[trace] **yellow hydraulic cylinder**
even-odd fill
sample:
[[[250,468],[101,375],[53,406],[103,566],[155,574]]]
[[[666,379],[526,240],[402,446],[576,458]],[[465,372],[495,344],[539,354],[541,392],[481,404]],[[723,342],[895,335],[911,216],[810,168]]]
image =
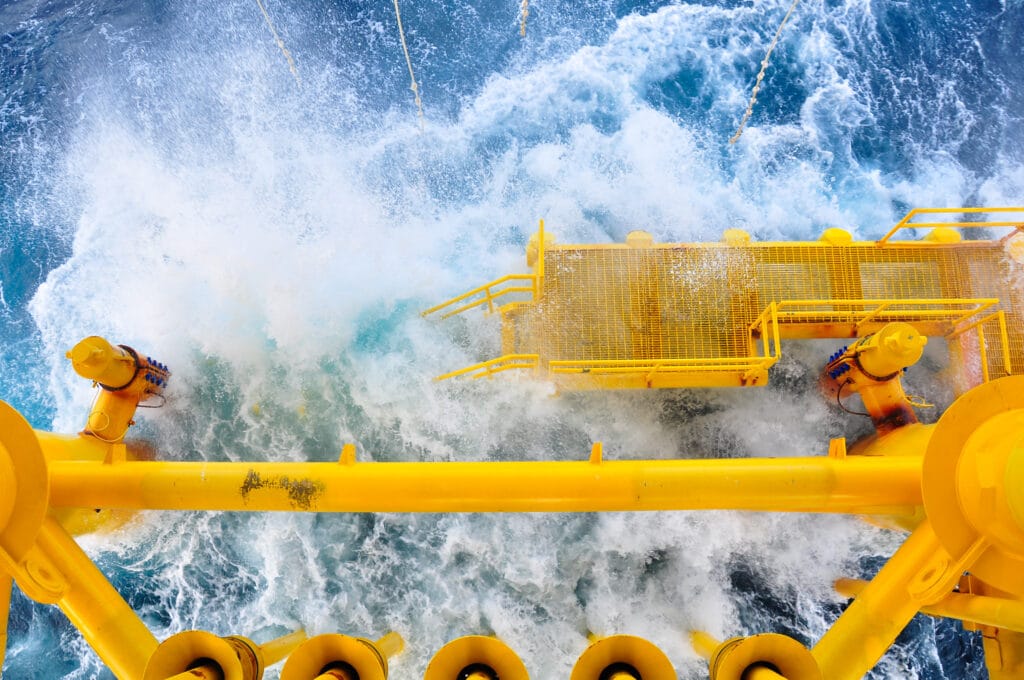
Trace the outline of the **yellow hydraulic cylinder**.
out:
[[[919,457],[882,458],[806,458],[584,462],[380,463],[247,463],[129,462],[113,465],[89,462],[55,461],[50,464],[52,507],[252,511],[396,512],[573,512],[577,511],[718,509],[871,514],[904,511],[921,503]]]

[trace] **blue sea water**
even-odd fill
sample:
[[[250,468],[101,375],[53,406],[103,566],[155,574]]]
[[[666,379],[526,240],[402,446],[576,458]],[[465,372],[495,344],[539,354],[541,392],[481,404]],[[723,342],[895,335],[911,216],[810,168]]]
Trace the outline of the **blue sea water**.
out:
[[[725,227],[744,227],[758,239],[815,238],[824,227],[840,226],[864,238],[878,237],[911,206],[1020,205],[1024,200],[1024,2],[918,2],[806,0],[798,5],[772,57],[753,116],[739,143],[729,146],[768,45],[790,2],[531,1],[525,37],[519,36],[520,3],[404,2],[401,10],[426,117],[420,131],[391,2],[265,2],[302,82],[296,82],[255,1],[4,0],[0,10],[0,393],[37,427],[76,432],[93,395],[62,358],[64,350],[85,334],[102,334],[156,356],[175,370],[166,408],[141,415],[137,429],[170,459],[333,459],[346,441],[371,460],[581,459],[600,440],[609,458],[810,455],[823,453],[831,436],[863,434],[863,425],[831,412],[811,388],[819,350],[796,350],[762,391],[562,395],[530,382],[432,384],[431,376],[496,353],[494,320],[476,317],[445,326],[418,318],[418,310],[500,274],[524,271],[523,249],[539,218],[563,242],[620,242],[630,229],[645,228],[659,241],[716,240]],[[265,640],[298,627],[376,637],[394,628],[407,639],[407,651],[392,662],[393,678],[420,677],[433,652],[457,634],[496,633],[519,652],[535,678],[565,678],[591,632],[645,635],[665,650],[683,678],[706,677],[684,634],[695,627],[722,636],[779,630],[813,643],[845,605],[830,586],[838,575],[870,576],[903,538],[843,517],[665,513],[589,515],[264,515],[143,513],[126,531],[81,542],[160,638],[191,627]],[[4,678],[110,677],[61,613],[15,595]],[[917,617],[871,678],[984,678],[980,641],[954,623]]]

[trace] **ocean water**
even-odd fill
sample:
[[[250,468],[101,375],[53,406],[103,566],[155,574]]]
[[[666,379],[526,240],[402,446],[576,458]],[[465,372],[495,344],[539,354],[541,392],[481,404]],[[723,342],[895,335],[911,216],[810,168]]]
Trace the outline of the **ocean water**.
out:
[[[522,38],[518,3],[404,2],[401,10],[426,117],[420,130],[391,2],[265,2],[302,82],[294,78],[255,1],[3,0],[0,7],[0,394],[41,429],[79,430],[93,394],[71,371],[62,353],[84,335],[101,334],[154,355],[175,371],[164,409],[142,413],[134,435],[158,442],[163,458],[189,460],[333,460],[347,441],[367,460],[579,460],[600,440],[609,459],[822,454],[830,437],[864,434],[866,425],[823,404],[812,387],[817,369],[834,346],[795,346],[763,390],[565,395],[554,399],[549,385],[522,380],[436,384],[431,376],[496,353],[496,321],[478,315],[445,324],[419,318],[419,310],[501,274],[525,271],[524,246],[540,218],[562,242],[611,242],[640,227],[660,241],[714,240],[729,226],[747,229],[758,239],[812,239],[830,225],[877,238],[911,206],[1020,205],[1024,196],[1024,4],[1018,0],[919,3],[855,0],[806,0],[798,5],[772,57],[753,116],[739,143],[730,146],[763,56],[790,2],[660,2],[533,0]],[[903,538],[846,517],[725,513],[470,515],[261,515],[148,512],[120,533],[80,541],[160,638],[191,627],[265,640],[298,628],[375,637],[396,629],[408,648],[392,661],[393,678],[420,678],[433,652],[458,634],[497,634],[517,651],[537,679],[566,678],[590,632],[640,634],[662,647],[684,679],[707,677],[684,634],[695,627],[722,637],[777,630],[813,644],[846,605],[830,588],[836,576],[872,576]],[[4,678],[111,677],[62,615],[14,594]],[[984,678],[980,641],[955,623],[916,617],[871,678]],[[911,385],[948,404],[950,390],[923,367],[908,374]]]

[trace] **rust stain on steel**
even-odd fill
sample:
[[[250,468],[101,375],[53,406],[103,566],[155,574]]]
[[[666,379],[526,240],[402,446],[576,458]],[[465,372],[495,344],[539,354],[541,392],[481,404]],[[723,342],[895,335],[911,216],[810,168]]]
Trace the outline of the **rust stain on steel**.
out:
[[[325,489],[324,484],[320,481],[307,478],[291,478],[285,475],[274,475],[263,477],[255,469],[250,469],[238,491],[246,502],[250,493],[259,490],[274,490],[286,492],[292,506],[298,509],[307,511],[315,510],[317,500],[323,494]]]

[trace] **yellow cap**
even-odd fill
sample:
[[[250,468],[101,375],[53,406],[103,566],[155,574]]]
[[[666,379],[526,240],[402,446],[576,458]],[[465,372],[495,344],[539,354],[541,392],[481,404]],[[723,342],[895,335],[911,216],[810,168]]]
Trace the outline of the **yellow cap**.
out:
[[[921,334],[911,325],[903,322],[893,322],[886,325],[872,336],[866,339],[859,345],[858,360],[864,371],[876,377],[888,376],[916,363],[920,358],[928,339]]]
[[[129,384],[135,375],[137,366],[134,358],[121,347],[116,347],[100,336],[90,336],[77,343],[65,356],[71,360],[74,370],[82,377],[109,386],[120,386]]]

